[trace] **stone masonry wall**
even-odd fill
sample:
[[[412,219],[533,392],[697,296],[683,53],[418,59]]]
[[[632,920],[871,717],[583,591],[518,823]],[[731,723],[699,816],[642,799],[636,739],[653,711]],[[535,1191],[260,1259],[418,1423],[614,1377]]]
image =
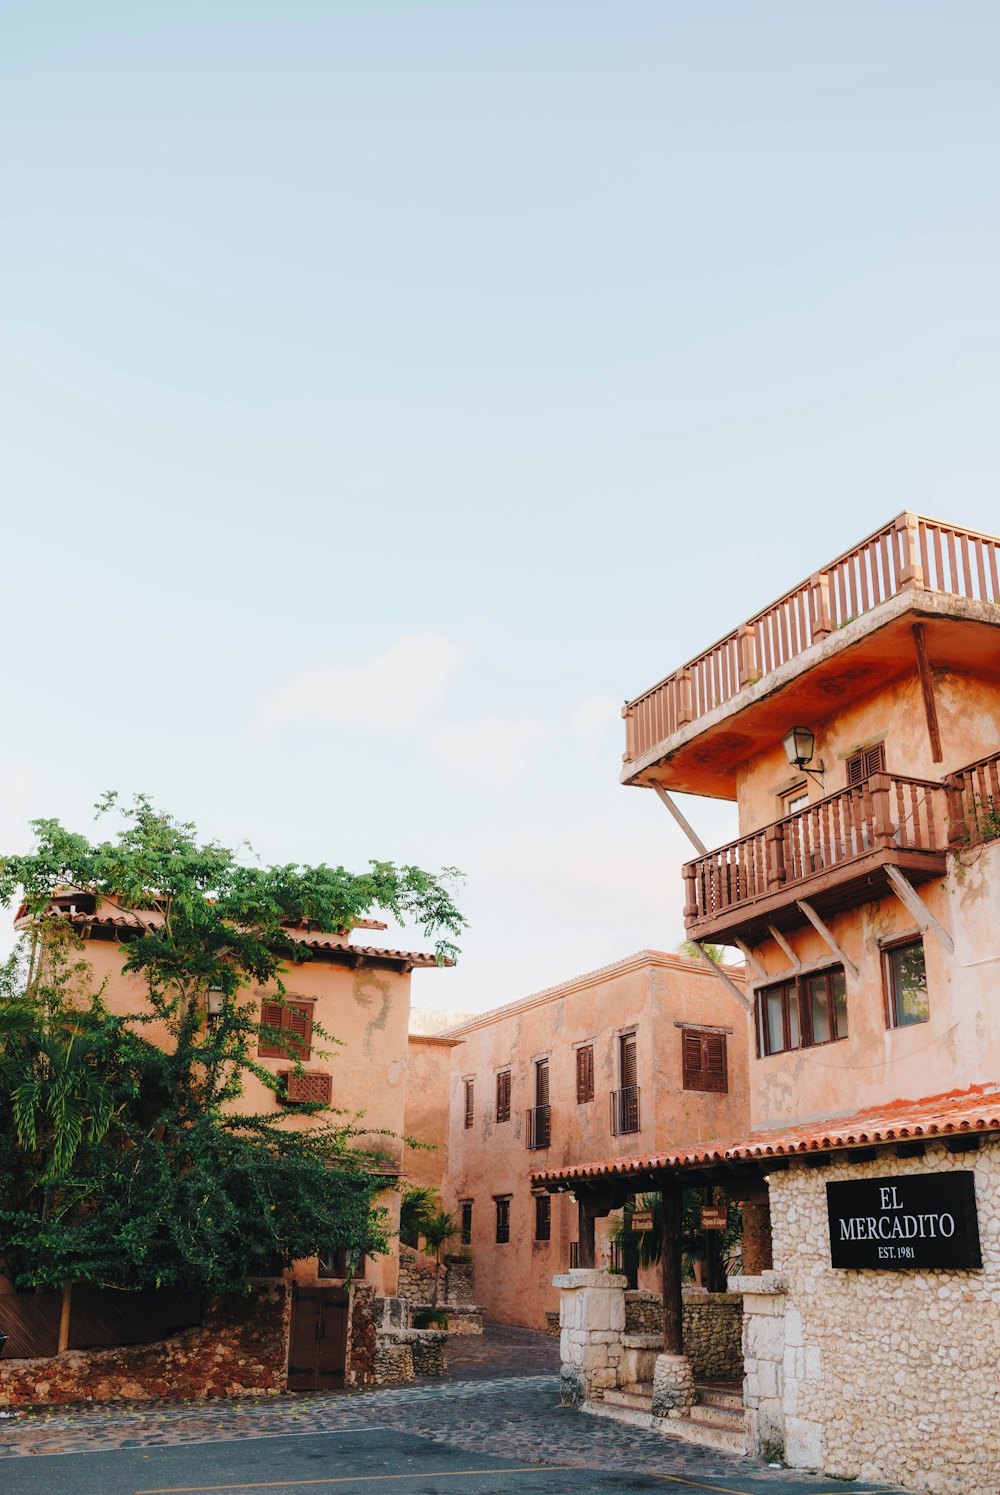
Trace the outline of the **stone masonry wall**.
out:
[[[744,1372],[742,1345],[743,1313],[743,1299],[740,1293],[685,1293],[683,1304],[683,1345],[696,1380],[723,1380],[742,1381]]]
[[[822,1469],[828,1476],[900,1485],[938,1495],[980,1495],[1000,1489],[1000,1142],[985,1140],[981,1151],[954,1154],[931,1144],[924,1158],[901,1159],[887,1152],[868,1164],[838,1164],[819,1171],[793,1166],[769,1179],[776,1270],[786,1283],[782,1371],[786,1461],[793,1467]],[[828,1181],[966,1169],[974,1171],[983,1266],[981,1270],[834,1270],[830,1265],[826,1185]]]
[[[286,1388],[291,1294],[284,1281],[255,1286],[249,1298],[211,1299],[201,1325],[156,1343],[93,1351],[69,1351],[43,1359],[0,1361],[0,1404],[13,1406],[183,1398],[194,1399],[252,1394],[274,1394]]]
[[[385,1300],[377,1300],[374,1285],[356,1281],[351,1286],[345,1384],[354,1387],[372,1383],[376,1351],[376,1321],[378,1314],[377,1305]]]
[[[432,1257],[400,1244],[398,1294],[416,1308],[430,1306],[433,1294],[434,1281],[438,1268]],[[438,1307],[447,1305],[466,1306],[473,1304],[473,1264],[459,1261],[442,1263],[439,1274]]]
[[[625,1293],[625,1332],[630,1335],[645,1334],[662,1336],[663,1326],[663,1318],[662,1295],[644,1290],[632,1290]]]

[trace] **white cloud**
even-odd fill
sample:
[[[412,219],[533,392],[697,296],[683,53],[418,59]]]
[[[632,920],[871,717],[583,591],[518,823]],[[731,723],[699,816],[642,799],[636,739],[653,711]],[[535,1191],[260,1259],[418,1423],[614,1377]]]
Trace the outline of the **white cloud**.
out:
[[[328,668],[305,671],[262,699],[258,707],[258,720],[270,725],[311,722],[330,722],[399,735],[420,731],[430,710],[445,697],[460,651],[443,635],[431,631],[404,638],[375,658],[360,664],[337,664]]]
[[[427,750],[432,756],[453,770],[492,786],[508,786],[516,781],[525,767],[531,750],[551,736],[551,729],[534,718],[514,720],[498,717],[487,717],[453,725],[433,735],[427,742]]]

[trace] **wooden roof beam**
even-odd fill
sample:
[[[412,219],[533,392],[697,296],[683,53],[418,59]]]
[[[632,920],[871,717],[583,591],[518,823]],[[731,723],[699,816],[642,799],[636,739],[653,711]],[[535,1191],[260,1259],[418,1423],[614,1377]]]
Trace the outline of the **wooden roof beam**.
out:
[[[858,969],[854,963],[845,953],[826,924],[815,911],[806,899],[797,899],[796,904],[816,930],[827,945],[843,964],[845,969],[849,970],[854,980],[858,980],[859,974]]]
[[[897,867],[887,863],[885,870],[892,889],[914,918],[924,934],[933,932],[950,954],[954,952],[954,943],[952,938],[928,908],[911,883]]]
[[[701,959],[719,978],[736,998],[745,1010],[750,1011],[753,1005],[745,994],[728,975],[721,965],[712,958],[707,952],[700,941],[694,939],[691,943],[698,952]]]

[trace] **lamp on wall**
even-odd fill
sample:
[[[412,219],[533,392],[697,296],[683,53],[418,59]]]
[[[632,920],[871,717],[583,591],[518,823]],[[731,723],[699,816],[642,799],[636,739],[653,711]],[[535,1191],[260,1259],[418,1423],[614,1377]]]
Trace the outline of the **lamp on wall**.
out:
[[[782,742],[790,765],[821,781],[826,767],[821,759],[816,769],[808,767],[814,757],[815,735],[809,728],[802,726],[793,726],[786,734]]]

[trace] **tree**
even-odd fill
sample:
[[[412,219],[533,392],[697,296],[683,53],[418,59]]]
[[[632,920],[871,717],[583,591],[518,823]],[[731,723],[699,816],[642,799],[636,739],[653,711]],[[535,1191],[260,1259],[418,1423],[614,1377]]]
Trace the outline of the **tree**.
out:
[[[441,1264],[441,1253],[446,1243],[460,1232],[453,1214],[442,1210],[438,1210],[424,1216],[420,1227],[425,1240],[424,1250],[426,1254],[433,1255],[436,1266],[431,1306],[432,1311],[436,1310],[437,1306]]]
[[[631,1215],[636,1210],[652,1212],[652,1228],[637,1235],[639,1266],[650,1267],[660,1262],[662,1254],[661,1198],[660,1193],[649,1193],[624,1206],[622,1219],[611,1236],[617,1245],[624,1246],[627,1237],[631,1236]],[[701,1259],[705,1246],[705,1233],[702,1229],[700,1212],[704,1199],[704,1190],[697,1188],[684,1190],[682,1195],[681,1248],[686,1275],[690,1275],[694,1261]],[[720,1189],[710,1190],[714,1203],[727,1203],[727,1222],[725,1230],[719,1233],[721,1250],[728,1256],[738,1253],[742,1244],[742,1212],[737,1202],[728,1200]]]
[[[446,959],[464,922],[451,899],[452,868],[436,877],[415,867],[372,862],[362,874],[324,865],[262,867],[215,842],[201,843],[192,825],[176,821],[140,796],[124,809],[118,835],[95,845],[52,820],[34,821],[35,849],[0,861],[0,901],[20,899],[28,930],[22,951],[0,972],[0,1229],[5,1267],[19,1288],[58,1286],[75,1279],[128,1288],[181,1284],[214,1292],[246,1290],[249,1278],[276,1259],[286,1263],[336,1246],[370,1254],[386,1248],[385,1214],[374,1207],[373,1153],[359,1150],[352,1120],[318,1102],[277,1105],[281,1081],[255,1059],[261,1034],[287,1052],[290,1068],[302,1068],[291,1036],[260,1025],[258,1001],[247,990],[267,984],[285,1005],[284,971],[310,954],[289,932],[292,926],[347,931],[372,910],[418,921]],[[110,900],[136,916],[122,966],[141,983],[146,1001],[124,1017],[111,1011],[94,983],[83,944],[57,905],[60,890],[70,890],[81,908]],[[239,1114],[232,1109],[251,1073],[275,1094],[275,1106],[262,1114]],[[282,1124],[289,1112],[317,1115],[313,1129],[293,1132]],[[221,1008],[211,1024],[206,1022],[206,993],[213,988]],[[106,814],[120,810],[114,794],[98,806]],[[151,1042],[151,1024],[169,1041]],[[315,1025],[318,1038],[336,1041]]]
[[[424,1186],[414,1186],[404,1191],[401,1201],[399,1231],[400,1241],[416,1250],[427,1219],[433,1212],[437,1201],[435,1192],[432,1188]]]

